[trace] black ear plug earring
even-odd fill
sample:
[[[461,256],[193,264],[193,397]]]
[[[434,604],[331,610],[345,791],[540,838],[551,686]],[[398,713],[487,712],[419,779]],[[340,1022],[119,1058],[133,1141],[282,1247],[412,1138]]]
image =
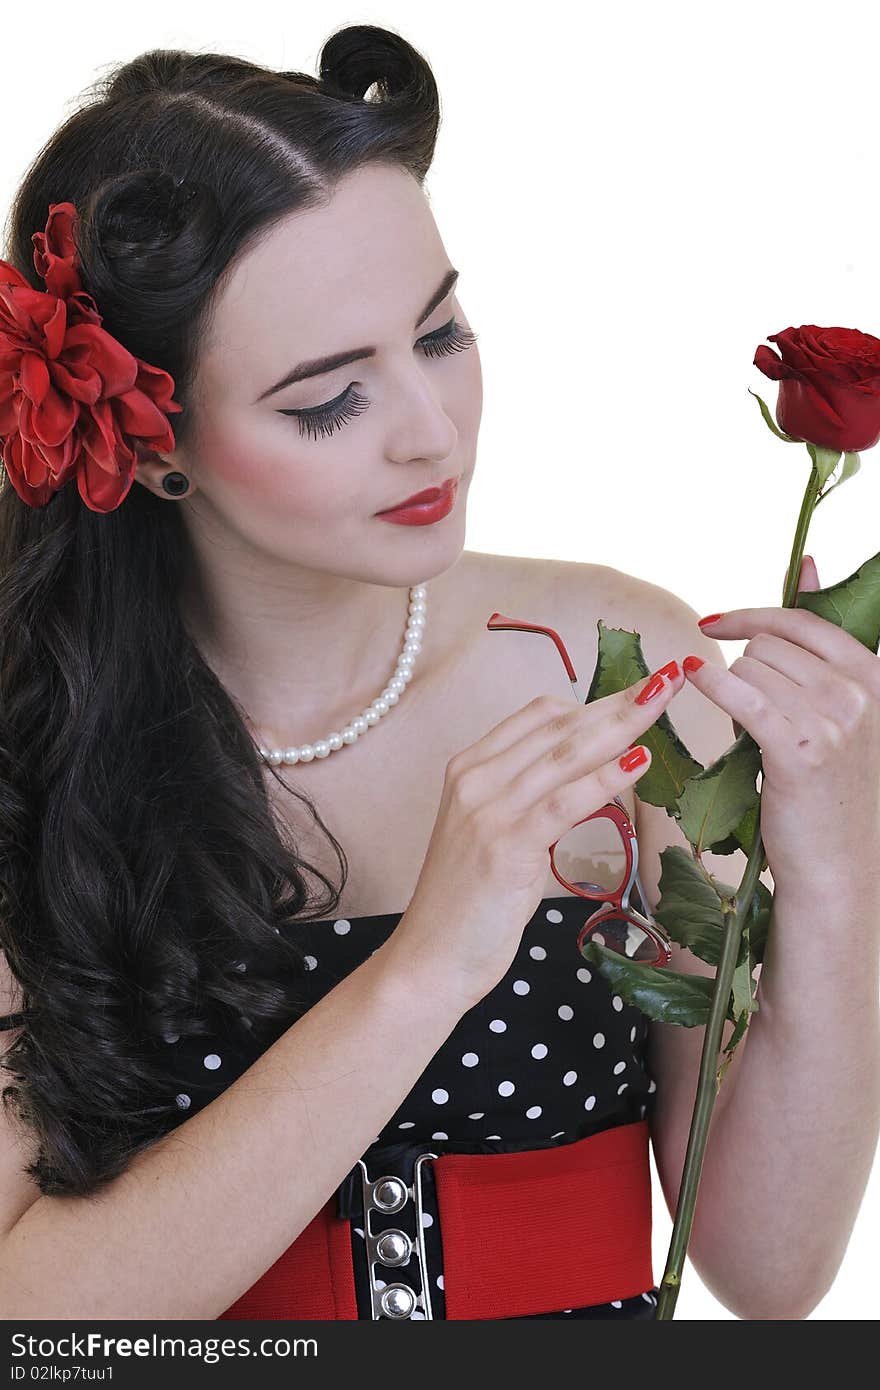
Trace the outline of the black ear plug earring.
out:
[[[189,489],[189,480],[184,473],[177,471],[171,471],[164,476],[162,480],[162,487],[168,494],[176,497],[184,494]]]

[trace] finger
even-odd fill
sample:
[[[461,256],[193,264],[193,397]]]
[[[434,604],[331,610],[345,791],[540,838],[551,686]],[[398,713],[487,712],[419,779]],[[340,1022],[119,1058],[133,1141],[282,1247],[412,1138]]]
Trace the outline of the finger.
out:
[[[494,786],[509,782],[508,794],[513,809],[525,810],[553,790],[582,777],[625,752],[659,717],[668,704],[684,686],[684,675],[677,662],[674,676],[663,679],[658,692],[643,705],[636,704],[635,696],[650,686],[657,673],[595,703],[596,712],[602,715],[589,721],[550,721],[547,726],[492,759],[490,766]]]
[[[700,624],[705,635],[721,640],[737,640],[743,637],[753,638],[760,633],[772,635],[796,644],[817,657],[843,670],[866,686],[876,697],[880,699],[880,659],[853,636],[837,625],[806,609],[780,607],[731,610],[709,624]]]
[[[730,715],[760,746],[775,741],[780,746],[790,741],[792,726],[760,688],[737,675],[731,670],[725,669],[713,662],[703,662],[697,670],[686,670],[686,677],[697,689]]]

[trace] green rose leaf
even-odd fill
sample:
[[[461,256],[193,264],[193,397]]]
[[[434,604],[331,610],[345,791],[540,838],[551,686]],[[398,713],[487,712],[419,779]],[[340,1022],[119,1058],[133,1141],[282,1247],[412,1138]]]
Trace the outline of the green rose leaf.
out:
[[[688,841],[701,853],[734,832],[748,814],[755,814],[759,798],[756,783],[761,766],[760,748],[744,729],[731,746],[711,765],[688,780],[673,811]]]
[[[880,552],[866,561],[852,574],[838,584],[812,592],[799,592],[794,606],[806,609],[833,623],[853,636],[876,655],[880,641]]]
[[[658,885],[660,896],[653,915],[673,940],[716,967],[719,963],[724,919],[721,897],[704,870],[688,851],[678,845],[668,847],[660,853],[661,873]]]
[[[638,741],[650,749],[652,761],[649,768],[635,784],[640,800],[672,811],[689,778],[702,771],[702,764],[695,760],[678,735],[665,711],[645,732]],[[640,633],[623,629],[608,628],[601,619],[597,622],[598,636],[598,650],[596,664],[585,704],[622,690],[641,680],[651,673],[640,646]]]
[[[754,801],[732,833],[721,840],[707,846],[709,852],[715,854],[729,854],[742,850],[748,856],[759,824],[760,812],[760,797],[756,795]]]
[[[595,942],[586,941],[580,953],[597,968],[610,987],[628,1003],[637,1007],[652,1021],[691,1027],[705,1025],[708,1020],[715,982],[710,978],[671,971],[668,967],[658,967],[635,962]],[[728,1018],[735,1021],[729,1005]]]
[[[747,951],[746,956],[736,968],[734,972],[732,989],[733,1001],[733,1011],[738,1020],[743,1013],[747,1015],[756,1008],[753,998],[753,989],[754,981],[751,974],[754,964]]]

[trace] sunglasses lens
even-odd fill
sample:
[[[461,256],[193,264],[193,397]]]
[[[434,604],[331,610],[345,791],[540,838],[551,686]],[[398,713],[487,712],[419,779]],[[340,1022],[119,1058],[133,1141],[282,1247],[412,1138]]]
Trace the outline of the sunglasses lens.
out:
[[[584,938],[584,942],[593,941],[634,961],[647,964],[657,963],[659,953],[658,948],[652,937],[635,922],[620,916],[610,916],[597,924]]]
[[[592,893],[613,892],[623,886],[626,874],[626,856],[621,836],[613,821],[606,816],[598,816],[575,826],[560,838],[553,851],[553,858],[558,873],[575,888],[579,887]]]

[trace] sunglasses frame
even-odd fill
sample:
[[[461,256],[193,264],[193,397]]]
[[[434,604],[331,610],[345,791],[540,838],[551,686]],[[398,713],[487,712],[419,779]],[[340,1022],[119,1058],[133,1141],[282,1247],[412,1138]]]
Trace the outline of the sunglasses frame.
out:
[[[621,837],[626,857],[626,873],[621,886],[613,891],[596,884],[575,884],[568,881],[557,868],[553,854],[559,839],[549,847],[550,867],[554,876],[561,885],[574,894],[589,900],[599,900],[601,905],[587,920],[577,939],[578,948],[601,927],[602,922],[620,916],[631,922],[649,938],[655,947],[656,959],[642,963],[663,967],[671,961],[671,939],[650,912],[638,868],[639,856],[636,832],[622,799],[616,795],[611,802],[578,821],[571,828],[601,816],[612,821]],[[585,704],[587,693],[579,683],[574,666],[559,634],[552,628],[529,623],[495,612],[488,621],[487,629],[491,631],[511,630],[546,635],[553,641],[562,660],[577,704]],[[640,912],[628,902],[634,885],[637,889],[645,912]]]

